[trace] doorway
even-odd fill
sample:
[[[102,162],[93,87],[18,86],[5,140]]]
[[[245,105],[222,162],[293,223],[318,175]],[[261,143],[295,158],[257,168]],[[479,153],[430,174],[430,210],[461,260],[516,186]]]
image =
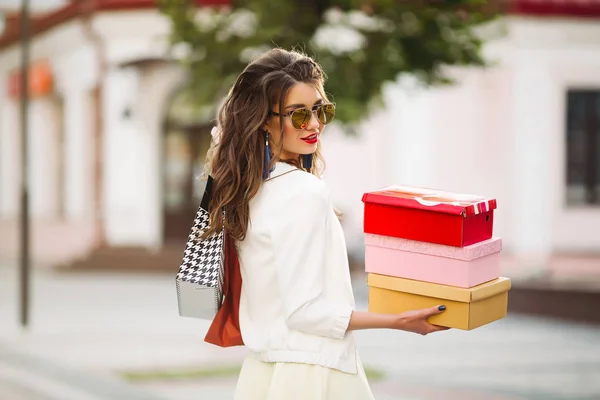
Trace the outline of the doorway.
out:
[[[205,188],[206,182],[201,176],[205,165],[206,156],[211,142],[211,131],[213,124],[209,122],[212,111],[196,107],[187,92],[183,90],[175,96],[168,113],[166,122],[163,149],[163,235],[165,243],[186,241]]]

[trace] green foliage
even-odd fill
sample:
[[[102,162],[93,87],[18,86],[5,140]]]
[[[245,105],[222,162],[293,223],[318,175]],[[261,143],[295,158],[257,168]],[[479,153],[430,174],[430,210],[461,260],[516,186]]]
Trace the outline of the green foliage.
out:
[[[253,57],[272,47],[293,48],[304,51],[322,64],[328,76],[326,90],[337,104],[337,121],[352,123],[366,116],[372,104],[381,104],[382,88],[385,82],[396,80],[399,74],[411,74],[427,85],[451,83],[441,68],[446,65],[465,65],[482,66],[486,64],[481,55],[482,42],[475,32],[477,26],[494,18],[498,14],[485,6],[488,1],[478,0],[428,1],[408,0],[232,0],[230,6],[225,8],[195,7],[192,0],[158,0],[161,10],[172,22],[171,42],[190,72],[190,88],[199,105],[213,104],[224,96],[236,77]]]

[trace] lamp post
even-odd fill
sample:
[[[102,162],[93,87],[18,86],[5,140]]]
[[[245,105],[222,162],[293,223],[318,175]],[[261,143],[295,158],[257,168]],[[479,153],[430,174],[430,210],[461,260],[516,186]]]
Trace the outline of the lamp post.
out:
[[[20,273],[19,277],[20,281],[20,323],[23,328],[27,328],[29,324],[29,315],[30,247],[30,240],[29,233],[30,229],[29,212],[29,183],[28,158],[28,129],[29,89],[29,22],[29,0],[22,0],[21,7],[20,27],[21,31],[21,62],[20,85],[20,117],[21,139],[21,157],[20,208]]]

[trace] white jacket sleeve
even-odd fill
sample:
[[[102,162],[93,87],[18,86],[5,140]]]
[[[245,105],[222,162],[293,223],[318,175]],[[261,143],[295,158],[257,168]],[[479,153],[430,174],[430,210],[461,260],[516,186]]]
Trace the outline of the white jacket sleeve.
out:
[[[327,244],[327,220],[331,215],[327,191],[320,181],[309,181],[310,185],[300,185],[287,193],[285,204],[281,204],[274,216],[274,228],[272,235],[273,250],[277,269],[277,279],[283,300],[284,317],[289,328],[309,334],[339,339],[345,336],[353,310],[351,306],[328,296],[324,289],[327,272],[326,258]]]

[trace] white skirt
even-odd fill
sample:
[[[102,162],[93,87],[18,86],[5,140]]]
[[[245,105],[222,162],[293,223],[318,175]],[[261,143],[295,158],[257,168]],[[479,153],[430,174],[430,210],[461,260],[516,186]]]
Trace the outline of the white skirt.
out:
[[[234,400],[351,400],[374,400],[372,393],[361,362],[357,354],[358,371],[356,375],[317,365],[293,363],[266,363],[247,356],[244,360],[237,384]]]

